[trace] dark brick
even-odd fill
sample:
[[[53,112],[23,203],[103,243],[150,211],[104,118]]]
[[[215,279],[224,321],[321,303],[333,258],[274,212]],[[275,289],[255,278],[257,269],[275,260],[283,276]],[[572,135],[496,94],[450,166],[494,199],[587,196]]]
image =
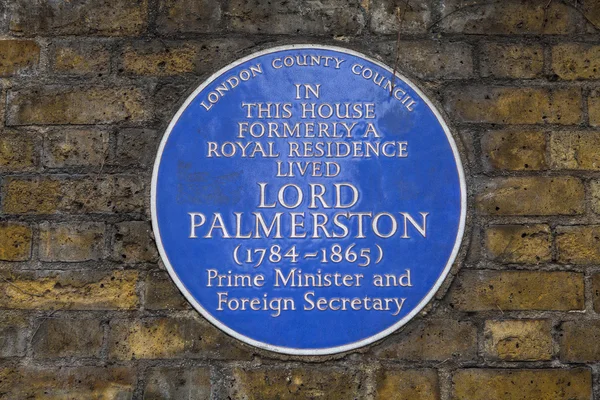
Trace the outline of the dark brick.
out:
[[[32,345],[35,358],[81,357],[99,357],[103,339],[103,328],[100,319],[84,319],[48,318],[37,322],[37,327],[35,331],[35,335],[32,339]]]
[[[154,368],[150,370],[146,379],[146,384],[144,392],[144,400],[162,400],[166,399],[181,400],[209,400],[211,392],[210,371],[208,368],[199,367],[185,368]]]
[[[48,2],[44,0],[16,0],[11,2],[11,9],[9,27],[13,33],[28,36],[44,35],[48,36],[63,35],[86,35],[115,36],[138,35],[145,31],[147,24],[147,15],[148,7],[147,0],[73,0],[69,1],[61,0]]]

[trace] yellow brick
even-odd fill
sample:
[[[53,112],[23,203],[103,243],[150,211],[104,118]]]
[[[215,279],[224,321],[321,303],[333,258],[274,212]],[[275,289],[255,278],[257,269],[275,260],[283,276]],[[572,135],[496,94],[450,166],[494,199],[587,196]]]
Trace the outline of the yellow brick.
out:
[[[502,130],[489,132],[484,135],[481,142],[484,165],[489,170],[495,169],[504,170],[540,170],[546,168],[546,136],[543,132],[535,131],[519,132]]]
[[[534,369],[530,370],[524,369],[517,370],[483,369],[468,369],[458,370],[453,377],[453,383],[452,400],[522,400],[526,399],[545,400],[590,400],[592,393],[592,377],[590,369],[580,369]]]
[[[48,213],[53,213],[58,210],[61,200],[61,186],[59,181],[52,179],[44,179],[36,178],[23,180],[15,178],[5,180],[3,194],[3,211],[6,213],[27,213],[31,212],[43,214]]]
[[[600,321],[596,320],[588,320],[581,319],[577,320],[564,322],[561,326],[560,344],[560,359],[567,362],[596,362],[600,357]]]
[[[125,72],[138,75],[147,75],[164,76],[175,75],[194,72],[196,67],[196,60],[198,57],[198,47],[188,44],[180,46],[167,46],[163,43],[156,42],[142,47],[127,46],[124,51],[123,56],[123,68]]]
[[[264,368],[255,368],[251,369],[238,367],[233,370],[233,383],[228,391],[229,398],[236,399],[259,400],[305,400],[314,399],[343,400],[360,398],[359,373],[353,370],[334,368],[274,368],[270,369]]]
[[[0,260],[13,261],[22,261],[27,260],[31,257],[32,235],[32,229],[27,225],[18,223],[4,222],[0,224]]]
[[[5,398],[14,400],[27,399],[61,400],[82,399],[115,400],[132,398],[135,389],[136,375],[134,371],[125,367],[91,367],[87,366],[69,367],[38,367],[34,366],[24,367],[9,367],[0,369],[0,391]]]
[[[489,227],[486,231],[485,243],[487,251],[491,259],[501,262],[512,263],[527,263],[534,264],[550,261],[552,256],[551,251],[551,240],[550,229],[548,225],[531,225],[527,226],[519,225],[498,225]]]
[[[453,307],[462,311],[484,311],[488,310],[497,312],[515,310],[582,310],[584,306],[584,285],[583,274],[571,272],[512,271],[478,271],[470,270],[461,272],[454,281],[448,297],[450,303]]]
[[[497,178],[487,182],[476,197],[476,207],[482,214],[499,215],[575,215],[584,213],[584,203],[585,193],[583,184],[578,178],[570,177],[512,177],[508,178]]]
[[[182,355],[186,348],[186,330],[185,321],[164,318],[155,320],[138,321],[132,324],[122,323],[119,321],[111,326],[111,338],[109,351],[111,358],[125,359],[166,358]]]
[[[600,132],[586,132],[580,131],[578,132],[555,132],[550,137],[550,164],[553,169],[594,170],[600,170]]]
[[[558,255],[558,262],[572,264],[596,264],[600,263],[600,226],[595,225],[591,226],[565,226],[557,228],[556,244]]]
[[[178,358],[187,357],[192,358],[199,357],[208,357],[218,359],[228,359],[245,360],[250,359],[251,353],[242,349],[238,344],[204,320],[197,318],[149,318],[141,320],[114,320],[111,324],[108,342],[109,358],[119,360],[142,359]]]
[[[34,137],[26,132],[5,131],[0,133],[0,168],[7,170],[30,170],[36,165],[36,154]]]
[[[461,85],[446,94],[446,107],[449,112],[457,117],[457,122],[470,122],[508,124],[539,124],[543,123],[562,124],[579,124],[582,119],[582,103],[580,88],[560,89],[500,87],[478,86],[465,87]]]
[[[127,271],[99,272],[95,271],[77,272],[49,273],[41,275],[30,274],[4,278],[0,283],[0,307],[14,309],[62,309],[85,310],[132,309],[136,308],[138,304],[138,298],[136,293],[137,271]]]
[[[484,331],[484,351],[487,356],[496,359],[511,361],[533,361],[550,360],[553,352],[552,335],[551,336],[552,326],[551,321],[545,320],[503,320],[501,321],[486,321]]]
[[[39,59],[40,47],[36,42],[28,40],[0,40],[0,76],[10,76],[22,72],[31,70],[38,65]]]
[[[139,122],[148,119],[149,113],[147,109],[149,103],[147,98],[140,89],[119,87],[107,88],[100,87],[86,88],[70,87],[66,88],[46,87],[41,87],[33,89],[23,89],[16,91],[11,91],[8,96],[9,106],[7,124],[12,125],[51,124],[86,124],[113,123],[125,121]]]
[[[437,400],[441,397],[438,386],[438,377],[436,371],[431,369],[423,370],[391,370],[385,369],[377,374],[376,400]]]
[[[552,66],[553,70],[560,78],[568,80],[581,79],[596,79],[600,78],[600,46],[596,45],[580,43],[572,43],[570,44],[558,44],[552,48]]]

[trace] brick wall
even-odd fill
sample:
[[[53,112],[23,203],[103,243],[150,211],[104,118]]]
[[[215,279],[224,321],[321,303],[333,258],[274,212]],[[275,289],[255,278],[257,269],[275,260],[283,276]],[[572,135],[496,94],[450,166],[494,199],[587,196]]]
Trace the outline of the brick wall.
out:
[[[307,2],[299,0],[11,0],[0,2],[0,175],[0,398],[106,399],[443,399],[600,399],[600,2],[593,0],[429,0],[328,0]],[[208,74],[246,54],[273,45],[309,42],[344,46],[378,57],[393,66],[399,47],[398,67],[441,105],[463,149],[468,178],[470,226],[467,237],[468,253],[448,291],[439,295],[431,312],[375,345],[345,355],[307,358],[276,355],[239,343],[214,328],[189,307],[163,270],[153,241],[149,221],[149,181],[157,142],[179,104]]]

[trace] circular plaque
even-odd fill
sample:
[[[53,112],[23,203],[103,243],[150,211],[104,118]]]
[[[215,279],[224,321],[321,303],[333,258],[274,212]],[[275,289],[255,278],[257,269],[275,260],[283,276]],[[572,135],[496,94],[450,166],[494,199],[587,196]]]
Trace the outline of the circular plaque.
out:
[[[379,340],[408,322],[429,302],[447,275],[458,252],[465,225],[466,197],[464,175],[456,145],[441,115],[417,87],[385,65],[356,52],[331,46],[291,45],[261,51],[234,62],[211,76],[190,95],[166,129],[155,161],[152,184],[152,222],[160,254],[172,279],[194,308],[216,326],[237,339],[258,347],[287,354],[316,355],[347,351]]]

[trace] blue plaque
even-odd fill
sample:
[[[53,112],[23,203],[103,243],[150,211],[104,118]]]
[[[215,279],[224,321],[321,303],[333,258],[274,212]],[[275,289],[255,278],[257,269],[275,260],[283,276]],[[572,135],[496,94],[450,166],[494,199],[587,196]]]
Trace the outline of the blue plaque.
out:
[[[466,197],[464,174],[455,143],[439,112],[414,84],[381,63],[356,52],[331,46],[289,45],[252,54],[218,71],[192,93],[171,121],[162,140],[154,167],[152,185],[152,220],[158,248],[168,272],[188,301],[206,318],[229,335],[257,347],[288,354],[308,355],[331,354],[351,350],[381,339],[407,323],[430,301],[447,275],[458,252],[465,225]]]

